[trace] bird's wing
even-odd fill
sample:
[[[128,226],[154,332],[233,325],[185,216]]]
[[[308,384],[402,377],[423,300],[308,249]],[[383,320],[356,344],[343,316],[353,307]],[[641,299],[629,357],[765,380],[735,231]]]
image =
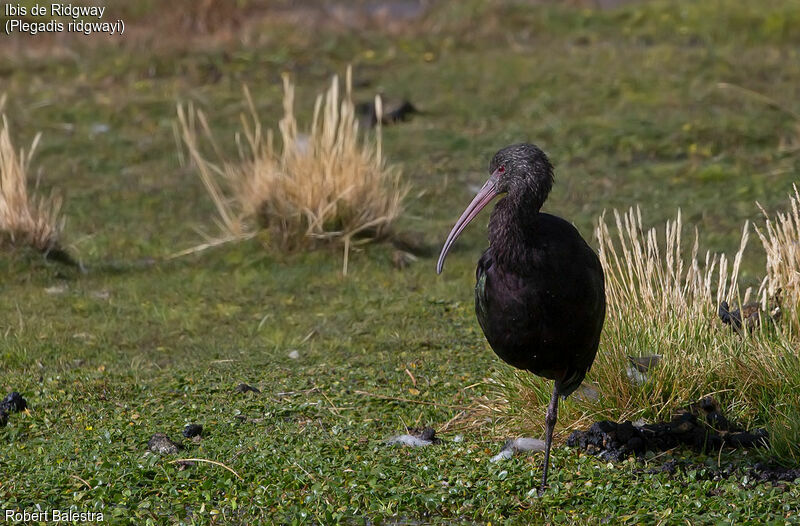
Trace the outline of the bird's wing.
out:
[[[487,291],[486,286],[487,272],[493,263],[493,259],[491,251],[491,246],[484,251],[478,262],[476,270],[475,302],[476,308],[476,313],[480,324],[486,319],[487,307]]]

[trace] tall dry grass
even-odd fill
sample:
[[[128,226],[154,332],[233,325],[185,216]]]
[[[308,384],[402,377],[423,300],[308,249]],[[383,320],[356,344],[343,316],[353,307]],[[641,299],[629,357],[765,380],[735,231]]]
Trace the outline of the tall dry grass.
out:
[[[61,199],[56,196],[47,197],[30,194],[28,190],[30,164],[40,138],[40,134],[36,135],[28,151],[23,149],[15,150],[11,138],[10,128],[6,116],[2,111],[5,101],[5,96],[1,96],[0,104],[0,246],[31,246],[43,252],[47,252],[58,247],[59,237],[63,229],[64,221],[60,214]],[[37,180],[34,189],[39,185]]]
[[[793,423],[800,414],[800,365],[795,338],[783,328],[784,319],[777,325],[762,323],[756,332],[740,334],[721,324],[716,313],[721,300],[743,305],[752,291],[739,292],[738,270],[748,241],[749,224],[744,225],[739,250],[732,259],[720,254],[700,253],[697,230],[688,255],[683,250],[683,227],[680,216],[666,224],[663,233],[644,229],[640,210],[632,209],[623,215],[614,211],[611,227],[604,216],[599,219],[595,232],[606,277],[607,316],[597,358],[586,380],[598,396],[579,392],[564,404],[559,420],[561,437],[598,419],[668,419],[674,411],[708,394],[716,398],[731,417],[747,425],[766,426],[772,436],[771,454],[789,465],[800,460],[800,426]],[[551,383],[527,373],[509,371],[500,381],[496,397],[507,428],[535,433],[543,432],[544,413],[551,391]],[[800,200],[796,192],[792,200],[793,213],[780,215],[759,234],[768,253],[768,277],[762,290],[782,288],[790,298],[796,289],[798,264],[798,207]],[[631,378],[629,357],[660,355],[660,361],[641,379]]]
[[[265,129],[257,114],[250,91],[244,88],[248,113],[241,116],[241,132],[236,136],[238,159],[226,159],[216,141],[205,114],[191,106],[178,106],[178,133],[217,210],[217,222],[224,233],[225,240],[246,238],[260,228],[271,232],[271,241],[285,247],[312,245],[315,240],[341,242],[344,247],[343,269],[346,274],[349,249],[353,244],[366,242],[386,235],[403,210],[402,202],[408,190],[401,184],[399,167],[387,163],[383,155],[380,124],[373,139],[361,134],[352,98],[352,71],[348,68],[342,97],[338,77],[334,76],[327,92],[317,97],[311,122],[306,134],[300,131],[294,112],[295,87],[288,77],[284,76],[283,118],[279,122],[280,147],[276,147],[272,129]],[[211,146],[217,161],[211,161],[204,152],[203,142]]]
[[[766,254],[766,274],[760,290],[761,303],[766,305],[770,298],[779,298],[784,328],[795,334],[800,334],[800,194],[796,185],[793,186],[794,192],[790,197],[790,211],[777,213],[774,219],[761,207],[765,220],[764,227],[755,229]]]

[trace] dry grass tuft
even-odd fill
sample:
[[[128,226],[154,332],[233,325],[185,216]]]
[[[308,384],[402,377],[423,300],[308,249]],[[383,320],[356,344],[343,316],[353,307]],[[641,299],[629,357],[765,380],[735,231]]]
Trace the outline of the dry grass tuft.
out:
[[[59,235],[63,229],[64,221],[60,216],[61,199],[55,196],[45,197],[29,195],[27,186],[30,163],[41,135],[36,135],[28,152],[22,149],[18,152],[14,149],[6,116],[2,113],[2,121],[0,125],[0,246],[31,246],[43,252],[48,252],[58,247]],[[0,111],[2,111],[5,100],[5,95],[0,100]]]
[[[761,209],[766,221],[763,230],[756,227],[756,232],[760,239],[767,257],[766,268],[766,276],[762,284],[760,292],[762,303],[765,307],[769,299],[779,297],[784,325],[796,334],[800,334],[800,194],[796,185],[794,185],[794,194],[790,196],[791,212],[778,213],[773,221],[762,207]]]
[[[241,117],[242,131],[237,136],[238,160],[226,160],[216,142],[205,115],[191,106],[178,106],[178,132],[218,212],[217,222],[228,240],[241,239],[262,228],[272,233],[271,240],[284,247],[312,244],[316,241],[336,241],[345,245],[344,270],[346,274],[349,247],[354,243],[361,243],[385,236],[402,211],[402,202],[408,190],[400,184],[400,169],[386,163],[382,154],[381,130],[379,125],[373,140],[361,137],[352,98],[352,74],[348,67],[344,94],[341,98],[338,77],[334,76],[327,93],[316,98],[312,122],[307,134],[299,132],[294,113],[294,84],[284,75],[284,115],[278,125],[281,141],[280,149],[275,148],[272,129],[265,130],[257,115],[252,97],[245,87],[245,97],[250,113]],[[215,151],[218,161],[213,163],[202,153],[201,140],[207,141]]]
[[[739,267],[748,239],[749,224],[745,222],[739,250],[733,261],[733,268],[728,272],[729,261],[724,254],[712,254],[707,252],[702,260],[698,260],[699,234],[696,229],[690,257],[685,261],[682,252],[682,223],[680,210],[675,220],[666,222],[663,255],[658,240],[657,232],[654,228],[645,232],[642,225],[641,211],[637,208],[629,210],[627,214],[621,215],[615,210],[614,215],[618,239],[612,237],[603,215],[599,220],[594,234],[600,245],[599,256],[605,271],[609,317],[629,316],[631,310],[638,311],[645,305],[649,313],[662,321],[674,316],[705,315],[714,302],[736,298]]]

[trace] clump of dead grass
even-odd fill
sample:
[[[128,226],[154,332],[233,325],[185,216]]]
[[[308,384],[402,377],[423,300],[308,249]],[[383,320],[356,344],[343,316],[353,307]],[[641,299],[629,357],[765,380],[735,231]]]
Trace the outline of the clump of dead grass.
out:
[[[23,149],[15,150],[11,137],[10,129],[6,116],[2,112],[5,100],[4,95],[0,101],[0,246],[30,246],[42,252],[48,252],[58,247],[59,237],[63,229],[64,221],[60,214],[61,199],[53,195],[47,197],[28,194],[28,184],[30,164],[41,135],[37,134],[27,152]]]
[[[773,221],[765,210],[761,208],[765,221],[763,228],[755,228],[766,254],[766,275],[760,290],[762,304],[765,306],[771,298],[778,298],[780,302],[782,325],[796,334],[800,334],[800,194],[796,185],[793,185],[794,193],[790,197],[790,211],[777,213]]]
[[[403,210],[402,202],[408,190],[401,184],[399,167],[387,163],[383,156],[380,124],[373,139],[359,134],[359,124],[352,99],[352,72],[348,67],[343,98],[338,77],[334,76],[327,92],[317,97],[308,133],[300,132],[294,112],[294,84],[284,75],[283,118],[279,121],[280,147],[276,149],[273,131],[264,127],[258,116],[249,90],[244,90],[248,113],[241,117],[242,130],[237,136],[238,158],[230,161],[221,154],[205,114],[191,106],[178,106],[178,132],[217,210],[217,222],[224,235],[217,242],[247,238],[259,229],[268,230],[274,243],[284,247],[311,246],[316,241],[341,242],[344,247],[344,270],[346,274],[349,249],[351,245],[384,237]],[[202,141],[211,145],[218,159],[213,162],[203,153]],[[380,109],[380,99],[376,99],[376,106]]]

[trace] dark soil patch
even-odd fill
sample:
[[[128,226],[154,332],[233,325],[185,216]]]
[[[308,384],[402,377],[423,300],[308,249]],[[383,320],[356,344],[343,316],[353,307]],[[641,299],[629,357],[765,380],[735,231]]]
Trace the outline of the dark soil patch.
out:
[[[717,403],[712,398],[708,397],[675,415],[670,422],[635,425],[629,421],[619,423],[608,421],[595,422],[587,431],[574,431],[567,440],[567,445],[581,448],[606,460],[619,461],[633,454],[641,455],[648,451],[662,452],[684,445],[701,453],[717,450],[723,447],[742,448],[750,448],[768,445],[768,434],[764,429],[746,430],[730,422],[721,412]]]

